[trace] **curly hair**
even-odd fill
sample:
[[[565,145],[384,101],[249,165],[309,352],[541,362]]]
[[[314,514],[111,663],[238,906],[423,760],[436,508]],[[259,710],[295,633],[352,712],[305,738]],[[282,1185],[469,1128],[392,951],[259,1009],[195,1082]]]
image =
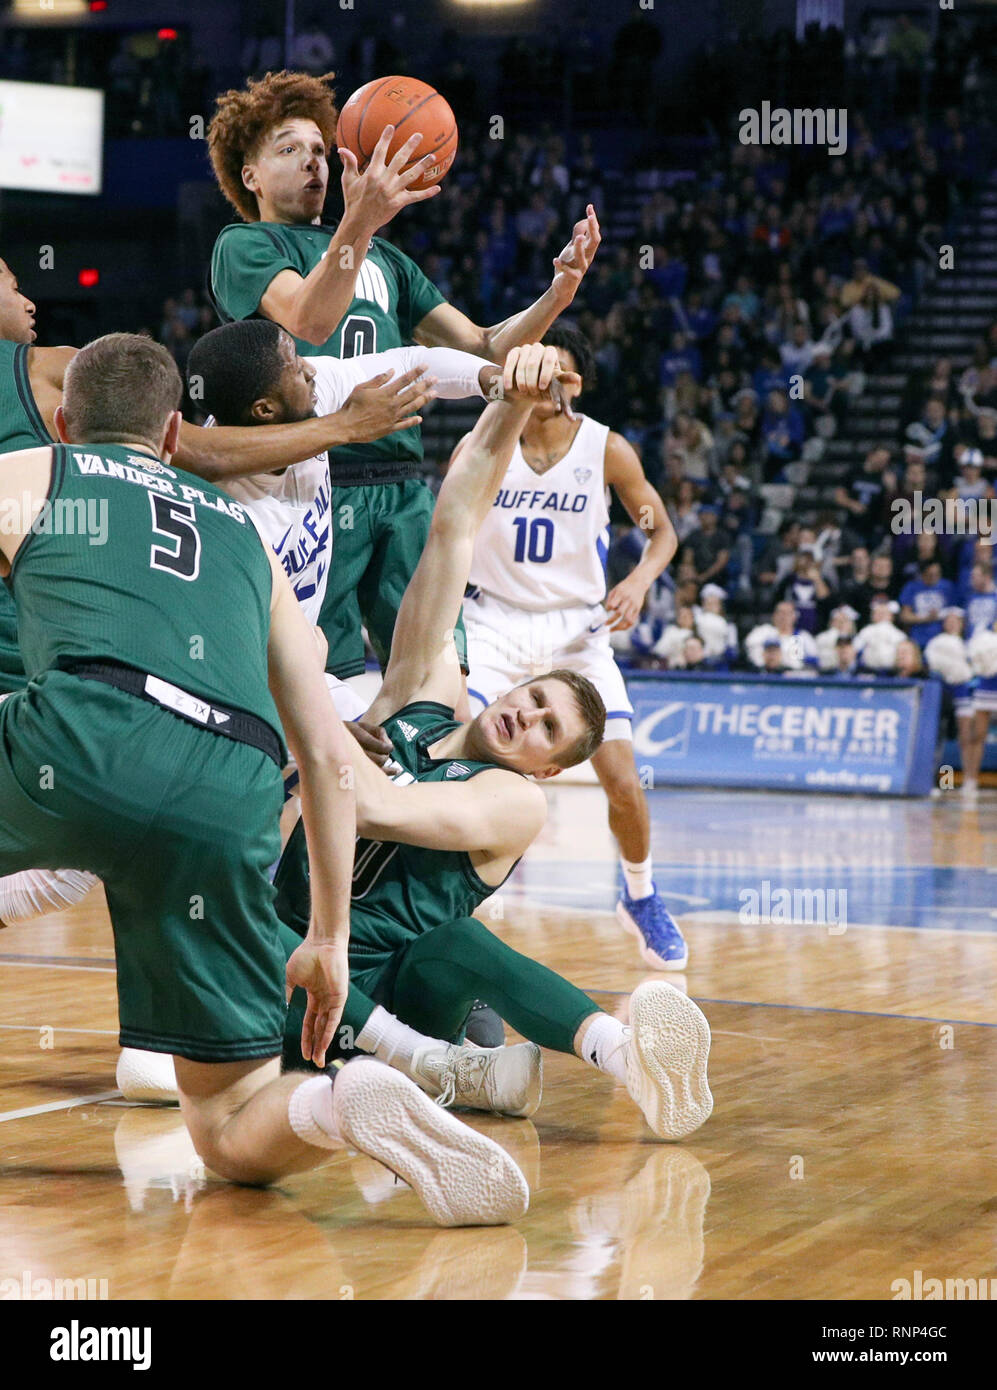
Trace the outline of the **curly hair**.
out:
[[[210,159],[222,193],[246,222],[259,221],[259,212],[256,197],[242,182],[242,169],[256,154],[264,136],[288,118],[313,119],[321,132],[327,154],[335,143],[338,112],[330,83],[336,74],[330,72],[319,76],[282,70],[268,73],[259,80],[250,80],[245,89],[230,89],[218,97],[207,136]]]

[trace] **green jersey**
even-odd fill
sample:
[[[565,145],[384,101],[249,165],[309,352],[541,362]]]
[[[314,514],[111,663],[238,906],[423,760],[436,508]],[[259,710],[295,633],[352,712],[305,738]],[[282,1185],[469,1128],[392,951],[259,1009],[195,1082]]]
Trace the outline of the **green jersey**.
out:
[[[357,276],[354,298],[343,320],[326,342],[318,346],[296,338],[298,353],[304,356],[328,355],[343,358],[380,352],[412,342],[416,325],[445,298],[409,257],[381,238],[373,238]],[[212,253],[211,287],[220,316],[233,320],[255,316],[268,285],[282,269],[290,268],[305,278],[324,256],[336,229],[312,224],[247,223],[229,225],[219,234]],[[423,455],[420,431],[416,426],[368,443],[347,445],[330,451],[331,474],[334,485],[351,485],[374,481],[397,481],[416,474]]]
[[[123,444],[54,445],[52,478],[48,501],[14,557],[11,577],[18,608],[20,644],[29,678],[79,662],[110,660],[152,675],[194,695],[256,715],[280,736],[281,725],[266,681],[272,573],[263,544],[245,509],[212,485]]]
[[[381,956],[440,925],[471,915],[476,907],[498,889],[479,878],[467,851],[435,850],[417,846],[357,837],[351,898],[351,964],[362,969],[365,957]],[[435,702],[418,701],[405,706],[384,722],[383,729],[392,742],[394,760],[402,770],[394,778],[395,783],[468,781],[479,773],[494,769],[495,764],[463,759],[431,758],[428,748],[460,725],[451,708]],[[276,875],[277,910],[282,919],[303,933],[309,921],[307,854],[302,821],[298,821]]]
[[[28,345],[0,339],[0,454],[51,443],[51,438],[38,409],[31,390],[28,369]],[[0,588],[0,694],[23,688],[27,681],[17,636],[17,614],[8,585],[4,583]]]

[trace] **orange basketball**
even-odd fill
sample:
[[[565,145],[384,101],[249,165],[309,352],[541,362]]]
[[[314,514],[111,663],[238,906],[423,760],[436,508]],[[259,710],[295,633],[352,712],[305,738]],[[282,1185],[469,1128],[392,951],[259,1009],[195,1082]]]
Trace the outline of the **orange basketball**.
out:
[[[422,132],[423,139],[406,169],[429,154],[436,156],[432,165],[411,187],[422,190],[438,183],[452,165],[458,145],[457,124],[451,108],[445,99],[428,84],[409,76],[390,76],[371,81],[353,93],[341,109],[337,129],[337,145],[352,151],[356,157],[360,171],[364,171],[383,129],[390,124],[396,127],[387,155],[389,161],[414,132]]]

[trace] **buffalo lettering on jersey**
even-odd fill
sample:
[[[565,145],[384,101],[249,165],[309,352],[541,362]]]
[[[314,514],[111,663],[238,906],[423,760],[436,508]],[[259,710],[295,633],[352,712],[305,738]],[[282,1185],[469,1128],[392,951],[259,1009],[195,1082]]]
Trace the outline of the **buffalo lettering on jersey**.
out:
[[[282,538],[274,544],[273,549],[280,561],[299,601],[303,602],[313,596],[327,569],[327,553],[330,541],[330,490],[328,484],[323,484],[298,525],[289,527]],[[288,539],[296,531],[293,545],[287,545]]]
[[[499,490],[494,506],[505,509],[517,509],[566,512],[578,514],[585,511],[590,496],[585,493],[577,493],[572,497],[570,493],[537,489],[516,490],[503,488]]]

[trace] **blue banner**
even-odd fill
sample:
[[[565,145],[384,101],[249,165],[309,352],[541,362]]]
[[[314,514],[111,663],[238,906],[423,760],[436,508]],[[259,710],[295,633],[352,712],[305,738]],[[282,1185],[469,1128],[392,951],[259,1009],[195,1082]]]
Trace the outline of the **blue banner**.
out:
[[[797,679],[775,676],[632,673],[626,683],[633,706],[634,750],[638,769],[650,768],[656,785],[685,784],[927,796],[933,786],[941,691],[936,681]]]

